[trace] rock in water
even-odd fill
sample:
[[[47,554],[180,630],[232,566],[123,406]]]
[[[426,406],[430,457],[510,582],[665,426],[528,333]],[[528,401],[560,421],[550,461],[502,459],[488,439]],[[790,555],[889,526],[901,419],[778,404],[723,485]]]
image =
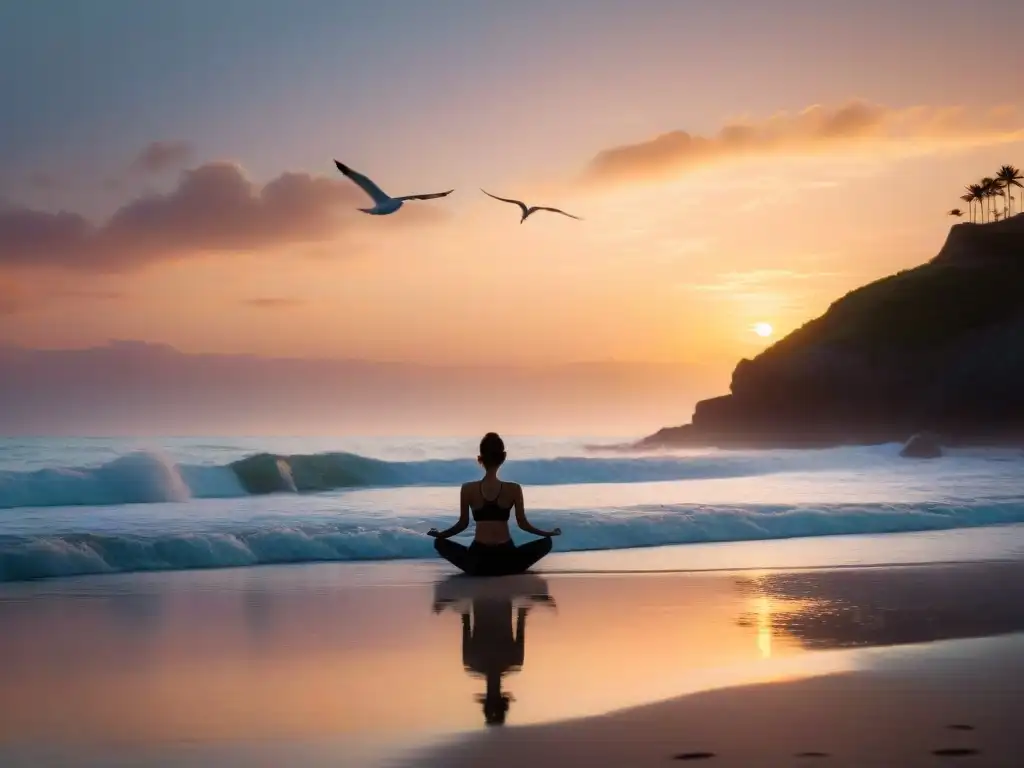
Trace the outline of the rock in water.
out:
[[[925,432],[913,435],[904,446],[900,453],[900,457],[911,458],[918,458],[927,459],[941,457],[943,454],[941,442],[936,434]]]

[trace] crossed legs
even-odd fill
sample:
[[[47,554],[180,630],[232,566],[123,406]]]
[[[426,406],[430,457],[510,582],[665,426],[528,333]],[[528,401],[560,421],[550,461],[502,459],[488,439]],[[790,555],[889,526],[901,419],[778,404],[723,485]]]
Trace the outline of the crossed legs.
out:
[[[444,558],[465,572],[474,575],[507,575],[521,573],[530,568],[552,550],[552,540],[548,537],[544,537],[519,546],[512,544],[491,546],[474,543],[468,547],[447,539],[436,538],[434,545],[436,551]]]

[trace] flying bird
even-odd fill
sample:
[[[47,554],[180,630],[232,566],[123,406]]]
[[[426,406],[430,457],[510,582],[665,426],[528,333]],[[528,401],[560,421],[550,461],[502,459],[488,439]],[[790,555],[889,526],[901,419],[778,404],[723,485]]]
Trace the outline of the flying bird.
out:
[[[402,207],[405,201],[412,200],[426,200],[444,197],[452,193],[453,189],[444,192],[393,197],[389,196],[375,183],[366,176],[335,160],[335,164],[339,171],[356,184],[371,197],[375,204],[373,208],[358,208],[362,212],[373,215],[385,215],[394,213]]]
[[[520,222],[521,224],[532,214],[538,211],[546,211],[560,214],[574,219],[581,220],[581,217],[575,216],[557,208],[540,206],[528,206],[524,203],[518,200],[504,198],[496,196],[481,189],[483,193],[497,200],[517,205],[522,210],[522,214]]]

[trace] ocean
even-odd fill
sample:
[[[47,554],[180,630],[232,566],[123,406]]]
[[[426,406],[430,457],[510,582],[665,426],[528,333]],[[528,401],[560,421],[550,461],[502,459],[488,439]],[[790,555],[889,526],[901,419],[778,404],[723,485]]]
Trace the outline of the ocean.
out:
[[[474,460],[477,438],[211,438],[0,439],[0,582],[88,574],[176,570],[324,561],[386,561],[433,557],[429,528],[450,526],[457,513],[457,484],[481,475]],[[594,452],[589,446],[613,441],[506,437],[511,458],[501,474],[526,486],[527,513],[537,526],[562,528],[556,551],[610,550],[663,545],[940,530],[1024,522],[1024,452],[1008,450],[961,450],[931,462],[899,458],[899,445],[826,449],[753,451],[690,450],[650,453]],[[269,494],[249,494],[231,463],[261,452],[287,457],[277,478],[291,487]]]

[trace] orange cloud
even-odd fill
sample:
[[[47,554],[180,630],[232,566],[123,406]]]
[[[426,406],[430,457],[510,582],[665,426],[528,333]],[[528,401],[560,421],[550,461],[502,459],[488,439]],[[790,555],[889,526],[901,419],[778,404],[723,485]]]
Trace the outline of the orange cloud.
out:
[[[753,288],[794,281],[814,280],[842,276],[844,273],[831,271],[808,272],[786,269],[759,269],[745,272],[730,272],[719,275],[718,282],[702,283],[691,283],[684,285],[688,290],[700,292],[719,293],[734,293]]]
[[[122,291],[76,287],[77,279],[69,287],[65,281],[35,280],[14,280],[0,272],[0,316],[8,315],[37,309],[54,300],[66,300],[97,302],[108,302],[121,301],[129,295]]]
[[[268,309],[272,310],[293,308],[301,305],[305,303],[302,299],[279,297],[257,297],[243,300],[243,304],[249,307],[259,309]]]
[[[676,175],[709,165],[743,156],[816,154],[882,144],[914,152],[945,147],[990,145],[1024,140],[1024,114],[1017,107],[1000,107],[979,111],[953,107],[916,107],[896,109],[860,101],[854,101],[839,107],[811,106],[798,113],[780,113],[760,121],[737,122],[726,125],[713,137],[694,136],[684,131],[673,131],[642,142],[604,150],[594,157],[584,172],[583,181],[592,184],[649,179]]]
[[[57,292],[57,296],[65,298],[80,299],[94,301],[118,301],[127,298],[128,294],[122,291],[79,289],[68,289]]]
[[[122,206],[106,221],[98,226],[75,212],[52,213],[20,207],[0,207],[0,268],[40,269],[51,268],[121,273],[150,263],[210,252],[243,252],[290,244],[320,243],[331,240],[368,217],[354,209],[367,203],[362,193],[347,180],[286,171],[262,187],[250,181],[239,167],[229,162],[210,162],[183,173],[177,187],[167,194],[146,194]],[[444,213],[423,209],[403,211],[384,221],[374,218],[378,226],[388,226],[391,218],[404,225],[434,221]]]
[[[5,279],[0,276],[0,316],[13,313],[23,308],[26,297],[23,289],[18,283]]]

